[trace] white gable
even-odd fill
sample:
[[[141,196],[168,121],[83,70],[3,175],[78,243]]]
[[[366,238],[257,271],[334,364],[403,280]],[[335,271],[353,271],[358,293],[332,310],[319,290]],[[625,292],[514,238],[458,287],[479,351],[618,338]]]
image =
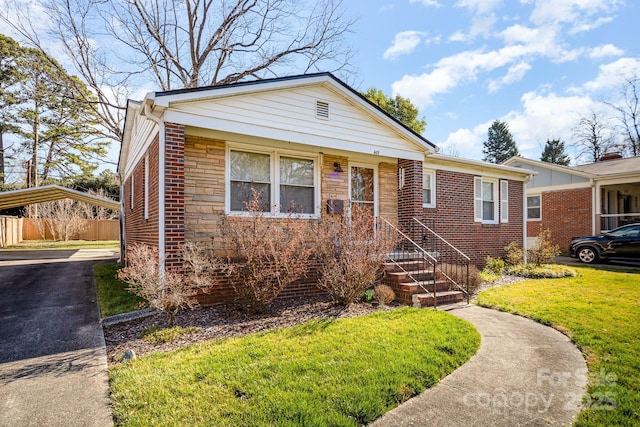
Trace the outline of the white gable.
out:
[[[202,128],[317,146],[391,157],[422,160],[429,147],[424,143],[420,143],[418,137],[409,135],[406,130],[360,100],[354,100],[354,95],[345,95],[343,90],[325,82],[270,90],[256,91],[197,100],[186,99],[168,103],[163,120]],[[322,116],[316,115],[318,106]]]

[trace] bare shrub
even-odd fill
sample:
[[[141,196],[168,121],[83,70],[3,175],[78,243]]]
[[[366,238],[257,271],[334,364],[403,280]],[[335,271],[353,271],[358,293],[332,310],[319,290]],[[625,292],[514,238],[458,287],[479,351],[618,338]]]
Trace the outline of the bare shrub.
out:
[[[505,253],[505,261],[508,265],[512,266],[521,265],[524,261],[524,253],[518,242],[512,240],[508,245],[504,247]]]
[[[208,257],[206,251],[200,248],[195,244],[189,243],[182,248],[182,254],[185,265],[184,271],[167,269],[162,273],[158,247],[141,244],[134,244],[129,247],[127,253],[127,266],[118,271],[118,278],[129,284],[129,290],[147,301],[151,307],[166,312],[168,316],[168,327],[173,326],[175,316],[181,308],[195,308],[198,304],[194,297],[198,290],[213,286],[216,282],[215,270],[219,267],[217,261],[213,258]]]
[[[34,223],[44,241],[48,230],[54,240],[61,240],[68,241],[75,235],[81,232],[87,227],[88,223],[85,213],[85,209],[82,203],[67,198],[54,201],[39,203],[37,210],[39,218],[35,218]]]
[[[466,290],[468,281],[469,292],[472,293],[479,287],[482,282],[482,278],[478,269],[475,265],[469,263],[468,274],[467,278],[467,266],[465,265],[444,263],[439,263],[437,269],[437,279],[446,279],[456,283],[461,287]],[[455,290],[459,290],[459,288],[451,283],[450,285],[450,289]]]
[[[391,302],[395,299],[395,294],[391,287],[383,284],[375,285],[374,292],[374,298],[381,307]]]
[[[318,258],[320,275],[318,285],[322,289],[326,290],[333,300],[346,306],[360,298],[364,291],[380,280],[383,274],[383,264],[387,255],[393,248],[395,244],[395,239],[380,232],[374,232],[374,220],[370,211],[365,208],[353,207],[350,219],[326,216],[316,224],[315,233],[315,253]]]
[[[256,312],[266,312],[270,304],[282,291],[288,285],[306,276],[308,271],[311,248],[308,244],[308,224],[306,219],[296,218],[292,208],[285,218],[268,218],[262,210],[261,193],[254,190],[251,200],[245,203],[247,210],[246,216],[225,216],[223,222],[223,233],[225,242],[230,246],[229,262],[226,268],[227,273],[237,294]]]
[[[551,231],[548,229],[541,231],[537,238],[533,247],[527,250],[527,260],[536,267],[546,263],[549,263],[552,259],[560,254],[559,246],[552,244],[551,237]]]

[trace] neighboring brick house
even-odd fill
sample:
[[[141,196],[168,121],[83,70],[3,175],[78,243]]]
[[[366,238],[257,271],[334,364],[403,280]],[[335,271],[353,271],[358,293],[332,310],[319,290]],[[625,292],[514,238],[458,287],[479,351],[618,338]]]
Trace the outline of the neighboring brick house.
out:
[[[547,229],[551,231],[553,241],[560,246],[561,250],[568,250],[569,241],[574,237],[595,235],[629,223],[640,222],[640,157],[624,158],[613,152],[602,157],[598,162],[568,167],[514,156],[503,164],[538,172],[526,186],[527,205],[527,235],[530,246],[540,231]]]
[[[476,264],[482,264],[487,255],[502,256],[504,246],[513,240],[523,243],[525,232],[523,212],[524,186],[532,173],[523,169],[440,155],[433,144],[395,120],[331,74],[322,73],[219,86],[151,93],[141,102],[129,101],[118,169],[122,184],[123,244],[142,242],[157,245],[167,267],[180,265],[179,248],[184,241],[219,241],[222,214],[241,215],[249,187],[263,191],[273,208],[269,215],[280,216],[277,206],[294,201],[303,211],[301,220],[317,218],[327,213],[329,204],[343,205],[346,216],[352,203],[369,206],[373,213],[406,230],[415,218],[428,221],[439,234],[470,256]],[[303,293],[303,288],[291,290],[291,294]],[[288,173],[295,168],[299,173]]]

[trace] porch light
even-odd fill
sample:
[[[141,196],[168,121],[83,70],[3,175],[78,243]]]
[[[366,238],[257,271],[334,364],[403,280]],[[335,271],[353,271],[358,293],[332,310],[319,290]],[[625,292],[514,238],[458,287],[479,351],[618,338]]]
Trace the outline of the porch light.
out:
[[[339,173],[344,172],[342,168],[340,163],[338,162],[334,162],[333,167],[334,165],[334,171]]]

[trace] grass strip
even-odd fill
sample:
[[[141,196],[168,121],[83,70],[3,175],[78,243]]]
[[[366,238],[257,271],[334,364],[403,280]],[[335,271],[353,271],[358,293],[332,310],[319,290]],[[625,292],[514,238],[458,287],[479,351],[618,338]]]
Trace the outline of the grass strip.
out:
[[[62,241],[40,240],[25,240],[15,245],[2,249],[17,250],[31,250],[54,249],[117,249],[121,246],[118,240],[96,241],[76,240]]]
[[[184,425],[221,426],[349,426],[366,425],[396,406],[432,386],[470,358],[478,349],[481,338],[472,325],[445,312],[423,309],[403,308],[350,319],[328,319],[312,321],[296,327],[199,344],[166,353],[158,353],[113,367],[110,371],[111,396],[116,424],[130,426],[180,426]]]
[[[146,305],[144,300],[131,292],[127,291],[127,284],[117,279],[116,276],[118,269],[122,268],[124,264],[118,263],[112,263],[104,264],[100,263],[94,265],[94,272],[97,288],[100,310],[103,318],[136,310]]]
[[[552,279],[529,280],[502,287],[491,288],[478,295],[478,304],[522,315],[554,327],[567,334],[585,355],[590,375],[588,393],[584,401],[585,409],[579,414],[575,426],[640,426],[640,325],[640,274],[636,272],[625,272],[583,267],[575,267],[579,275],[575,277]]]

